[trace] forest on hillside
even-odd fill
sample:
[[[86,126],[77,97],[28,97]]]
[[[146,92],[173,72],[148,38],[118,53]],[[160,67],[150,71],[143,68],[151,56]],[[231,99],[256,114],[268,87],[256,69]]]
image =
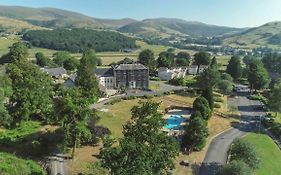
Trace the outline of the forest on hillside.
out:
[[[116,32],[106,31],[98,31],[86,29],[57,29],[53,30],[36,30],[28,31],[25,35],[24,33],[23,39],[30,42],[32,46],[45,48],[57,50],[61,50],[68,51],[73,53],[82,52],[89,49],[93,49],[98,52],[107,51],[118,51],[126,49],[132,49],[137,47],[135,43],[135,39],[127,37],[121,34]]]

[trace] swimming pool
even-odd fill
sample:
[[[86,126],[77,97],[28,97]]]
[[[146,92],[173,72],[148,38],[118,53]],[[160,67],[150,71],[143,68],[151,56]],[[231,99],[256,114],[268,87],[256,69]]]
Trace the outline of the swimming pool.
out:
[[[166,119],[166,125],[164,125],[164,128],[167,129],[179,129],[181,125],[181,123],[183,123],[186,119],[181,116],[177,115],[171,115],[170,117]]]

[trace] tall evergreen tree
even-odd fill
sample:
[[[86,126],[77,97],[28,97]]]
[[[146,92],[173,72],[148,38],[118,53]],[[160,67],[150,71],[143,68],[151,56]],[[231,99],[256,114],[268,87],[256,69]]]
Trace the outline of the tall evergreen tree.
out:
[[[213,110],[214,106],[213,90],[213,88],[212,87],[208,87],[204,89],[202,93],[202,96],[208,101],[210,109]]]
[[[96,59],[97,59],[95,54],[94,51],[90,50],[84,52],[82,58],[81,58],[79,67],[77,72],[77,76],[75,82],[76,86],[82,89],[83,93],[85,98],[88,98],[91,103],[95,102],[100,94],[99,87],[97,79],[94,74],[94,73],[96,66]]]
[[[206,139],[208,135],[208,130],[206,122],[202,117],[200,112],[196,111],[198,112],[193,113],[191,117],[191,119],[188,123],[185,128],[185,133],[183,139],[182,146],[192,150],[199,151],[203,149],[206,143]]]
[[[208,120],[211,116],[212,112],[211,114],[211,109],[210,109],[208,101],[203,97],[201,96],[199,97],[197,97],[193,103],[193,111],[196,112],[200,112],[202,117],[204,118],[202,119]]]
[[[232,76],[235,81],[239,79],[242,75],[242,70],[240,58],[237,56],[233,56],[230,60],[226,70],[226,72]]]
[[[264,88],[268,85],[269,81],[269,76],[267,71],[264,67],[262,62],[261,61],[256,59],[257,60],[252,61],[249,66],[248,71],[248,80],[250,85],[251,91],[252,89],[256,90],[259,90]]]
[[[270,93],[270,97],[268,98],[269,100],[268,104],[269,108],[273,111],[277,113],[276,114],[277,116],[278,112],[281,112],[281,99],[280,101],[281,93],[281,81],[280,81],[276,83]]]
[[[215,56],[212,58],[211,65],[210,63],[211,68],[216,68],[217,66],[217,60]]]

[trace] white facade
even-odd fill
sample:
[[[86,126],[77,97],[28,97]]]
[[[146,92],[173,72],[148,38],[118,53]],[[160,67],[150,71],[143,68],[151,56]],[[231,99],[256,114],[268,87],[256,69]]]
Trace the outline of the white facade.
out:
[[[183,78],[185,77],[187,72],[187,68],[180,68],[182,67],[175,68],[171,68],[171,69],[164,67],[160,67],[162,68],[159,68],[158,72],[158,76],[161,80],[168,81],[174,78]]]
[[[107,89],[114,89],[115,85],[115,77],[98,77],[99,81],[99,84],[103,86]]]
[[[198,70],[198,66],[196,65],[192,65],[187,68],[188,70],[188,74],[191,75],[196,75]]]

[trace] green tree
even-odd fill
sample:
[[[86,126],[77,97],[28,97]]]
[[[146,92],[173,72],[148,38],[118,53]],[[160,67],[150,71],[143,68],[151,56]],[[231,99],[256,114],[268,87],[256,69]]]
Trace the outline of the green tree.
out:
[[[213,91],[213,87],[208,87],[204,89],[202,93],[202,97],[204,97],[208,102],[210,109],[213,110],[214,106],[214,102]]]
[[[191,57],[189,53],[187,52],[179,52],[176,56],[176,65],[179,66],[188,66],[190,63]]]
[[[268,104],[268,105],[270,109],[271,110],[275,112],[276,112],[276,117],[278,114],[278,112],[281,112],[281,99],[280,101],[281,93],[281,81],[280,81],[276,83],[275,84],[273,88],[270,93]]]
[[[148,67],[151,72],[154,72],[156,69],[156,61],[154,55],[152,51],[148,49],[145,49],[147,50],[143,50],[142,53],[141,51],[138,57],[139,62],[144,65]]]
[[[206,139],[208,135],[208,130],[206,122],[203,118],[200,112],[196,111],[196,112],[192,114],[191,119],[188,123],[185,128],[185,133],[183,139],[182,146],[192,150],[199,151],[203,149],[206,143]]]
[[[223,73],[222,72],[221,77],[222,80],[226,80],[230,82],[233,82],[233,79],[231,75],[227,73]]]
[[[252,171],[248,165],[244,162],[240,160],[236,161],[235,159],[235,161],[231,161],[229,164],[225,165],[221,168],[217,174],[218,175],[251,175],[252,173]]]
[[[97,101],[97,97],[101,96],[100,95],[99,87],[98,82],[94,74],[94,71],[96,67],[96,59],[97,59],[95,54],[94,51],[90,50],[85,52],[84,51],[82,58],[81,58],[79,67],[77,72],[77,76],[75,82],[76,86],[77,86],[83,90],[84,97],[89,99],[89,102],[93,103]]]
[[[175,65],[176,64],[175,59],[175,54],[170,52],[161,52],[159,55],[158,60],[157,58],[158,67],[167,67],[169,68]]]
[[[36,60],[36,64],[42,67],[49,66],[50,62],[50,59],[45,56],[42,52],[38,52],[35,54]]]
[[[72,157],[74,157],[76,148],[80,146],[83,143],[88,143],[92,142],[93,138],[88,125],[90,119],[95,121],[97,118],[93,110],[89,109],[87,101],[84,98],[81,92],[78,88],[73,88],[71,89],[64,89],[61,94],[57,98],[55,102],[55,113],[60,120],[59,121],[63,127],[64,133],[64,146],[70,145],[72,148]]]
[[[202,51],[198,52],[194,55],[194,64],[199,65],[197,66],[204,65],[209,65],[211,60],[211,57],[209,53]]]
[[[209,69],[207,69],[197,77],[197,83],[200,88],[204,89],[208,87],[214,87],[216,85],[220,78],[220,74],[217,69],[207,68]]]
[[[59,51],[59,52],[54,53],[53,58],[54,63],[58,65],[59,66],[63,66],[63,65],[65,61],[66,60],[70,58],[72,56],[67,52],[63,51]]]
[[[19,42],[15,43],[10,47],[10,53],[9,51],[8,57],[10,58],[11,62],[13,62],[22,60],[26,60],[26,59],[28,56],[28,49],[26,45],[26,44]]]
[[[0,75],[0,126],[9,127],[12,122],[12,119],[7,109],[6,104],[8,102],[8,98],[12,95],[12,87],[11,80],[5,75]]]
[[[256,90],[259,90],[264,88],[268,85],[269,81],[269,76],[267,71],[264,67],[262,62],[261,61],[256,59],[257,60],[252,61],[249,66],[248,71],[248,80],[250,85],[251,91],[252,89]]]
[[[211,68],[216,68],[217,66],[217,60],[215,56],[212,58],[211,65],[210,63]]]
[[[22,121],[23,120],[28,120],[32,116],[36,116],[47,121],[49,116],[53,109],[52,97],[53,95],[52,79],[48,75],[44,73],[36,66],[27,60],[26,46],[19,46],[17,43],[16,47],[12,47],[10,50],[9,55],[12,55],[11,59],[13,62],[7,66],[7,70],[6,71],[8,76],[12,81],[12,89],[13,93],[9,100],[9,108],[10,112],[14,119],[14,122]]]
[[[231,149],[231,160],[241,160],[248,164],[251,169],[254,170],[259,168],[260,166],[260,159],[256,151],[254,146],[248,142],[241,139],[236,139],[233,143]]]
[[[233,89],[233,83],[227,80],[220,80],[217,85],[217,87],[220,93],[224,94],[222,95],[227,95],[231,93]]]
[[[176,141],[161,131],[164,125],[164,121],[162,120],[162,116],[157,110],[159,107],[159,103],[149,101],[143,102],[138,106],[132,107],[132,116],[131,121],[124,125],[123,130],[124,137],[120,139],[117,146],[113,146],[114,142],[110,139],[104,139],[104,146],[100,154],[103,167],[104,167],[110,170],[110,174],[170,174],[170,172],[174,167],[173,159],[178,155],[179,147]]]
[[[79,64],[79,60],[73,57],[70,57],[64,61],[63,66],[66,70],[72,71],[76,69],[77,68]]]
[[[235,81],[237,81],[242,75],[242,70],[240,58],[237,56],[232,56],[227,67],[226,72],[232,76]]]
[[[197,97],[193,103],[193,108],[194,112],[198,111],[198,113],[199,111],[204,120],[208,120],[211,116],[212,112],[209,106],[209,104],[205,97],[199,96],[201,97]]]

